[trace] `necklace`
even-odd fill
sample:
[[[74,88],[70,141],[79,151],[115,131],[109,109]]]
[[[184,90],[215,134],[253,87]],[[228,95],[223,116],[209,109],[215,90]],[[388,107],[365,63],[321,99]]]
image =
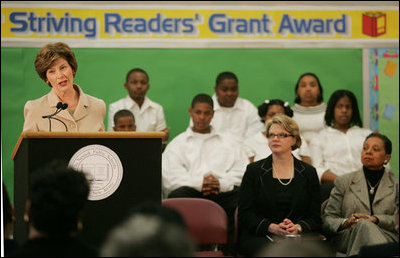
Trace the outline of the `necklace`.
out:
[[[367,182],[370,188],[369,192],[372,196],[375,192],[375,189],[378,185],[380,183],[380,179],[375,186],[372,186],[369,181],[369,180],[366,179]]]
[[[273,172],[275,172],[276,177],[280,183],[281,184],[285,186],[289,185],[291,182],[294,176],[294,172],[293,175],[289,180],[287,183],[283,183],[280,179],[278,175],[276,167],[275,168],[274,163],[272,163],[273,168]]]

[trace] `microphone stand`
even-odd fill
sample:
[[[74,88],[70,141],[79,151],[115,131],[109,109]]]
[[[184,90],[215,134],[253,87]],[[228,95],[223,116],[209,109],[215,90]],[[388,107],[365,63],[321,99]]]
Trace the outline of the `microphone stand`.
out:
[[[42,116],[42,118],[48,118],[49,120],[49,130],[51,133],[51,119],[54,119],[60,122],[65,126],[66,132],[68,132],[68,129],[65,123],[61,120],[57,118],[53,117],[54,116],[63,110],[65,110],[68,106],[68,104],[67,103],[63,104],[62,102],[58,102],[56,107],[57,109],[54,113],[50,115]]]
[[[48,120],[49,118],[50,131],[51,133],[51,124],[50,119],[54,119],[60,122],[65,126],[66,132],[68,132],[68,129],[65,123],[61,120],[57,118],[53,117],[49,117]]]

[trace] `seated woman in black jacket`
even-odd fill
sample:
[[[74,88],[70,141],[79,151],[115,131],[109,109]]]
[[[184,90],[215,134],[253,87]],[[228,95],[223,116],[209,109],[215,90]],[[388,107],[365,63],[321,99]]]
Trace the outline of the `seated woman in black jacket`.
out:
[[[299,147],[301,143],[298,126],[294,120],[282,114],[277,114],[266,125],[267,136],[272,154],[265,159],[249,164],[242,180],[239,201],[239,209],[238,213],[239,227],[238,252],[247,256],[253,256],[265,245],[277,236],[295,235],[307,232],[316,232],[320,230],[321,225],[320,208],[321,204],[320,195],[320,185],[315,168],[297,159],[292,155],[292,151]]]

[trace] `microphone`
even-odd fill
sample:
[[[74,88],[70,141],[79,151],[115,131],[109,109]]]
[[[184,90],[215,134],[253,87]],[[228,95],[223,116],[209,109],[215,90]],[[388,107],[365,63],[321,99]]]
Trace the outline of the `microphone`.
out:
[[[56,108],[57,108],[55,112],[52,114],[44,116],[41,117],[44,118],[49,118],[57,114],[66,108],[63,108],[64,104],[62,102],[58,102]],[[65,104],[65,105],[69,106],[66,104]]]
[[[49,130],[51,133],[51,119],[54,119],[60,122],[64,125],[67,132],[68,132],[68,129],[65,123],[61,120],[57,118],[53,117],[54,116],[63,110],[67,109],[68,105],[67,103],[58,102],[56,106],[56,111],[52,114],[44,116],[41,117],[44,118],[48,118],[49,120]]]

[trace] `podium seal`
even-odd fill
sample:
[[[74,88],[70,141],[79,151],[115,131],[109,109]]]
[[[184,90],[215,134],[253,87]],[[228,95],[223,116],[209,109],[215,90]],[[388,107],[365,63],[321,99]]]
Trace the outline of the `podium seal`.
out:
[[[123,174],[123,169],[122,164],[118,156],[114,151],[107,147],[102,145],[89,145],[80,149],[74,154],[69,162],[69,166],[84,173],[90,185],[90,191],[88,199],[94,201],[105,199],[114,193],[118,188],[122,180]]]

